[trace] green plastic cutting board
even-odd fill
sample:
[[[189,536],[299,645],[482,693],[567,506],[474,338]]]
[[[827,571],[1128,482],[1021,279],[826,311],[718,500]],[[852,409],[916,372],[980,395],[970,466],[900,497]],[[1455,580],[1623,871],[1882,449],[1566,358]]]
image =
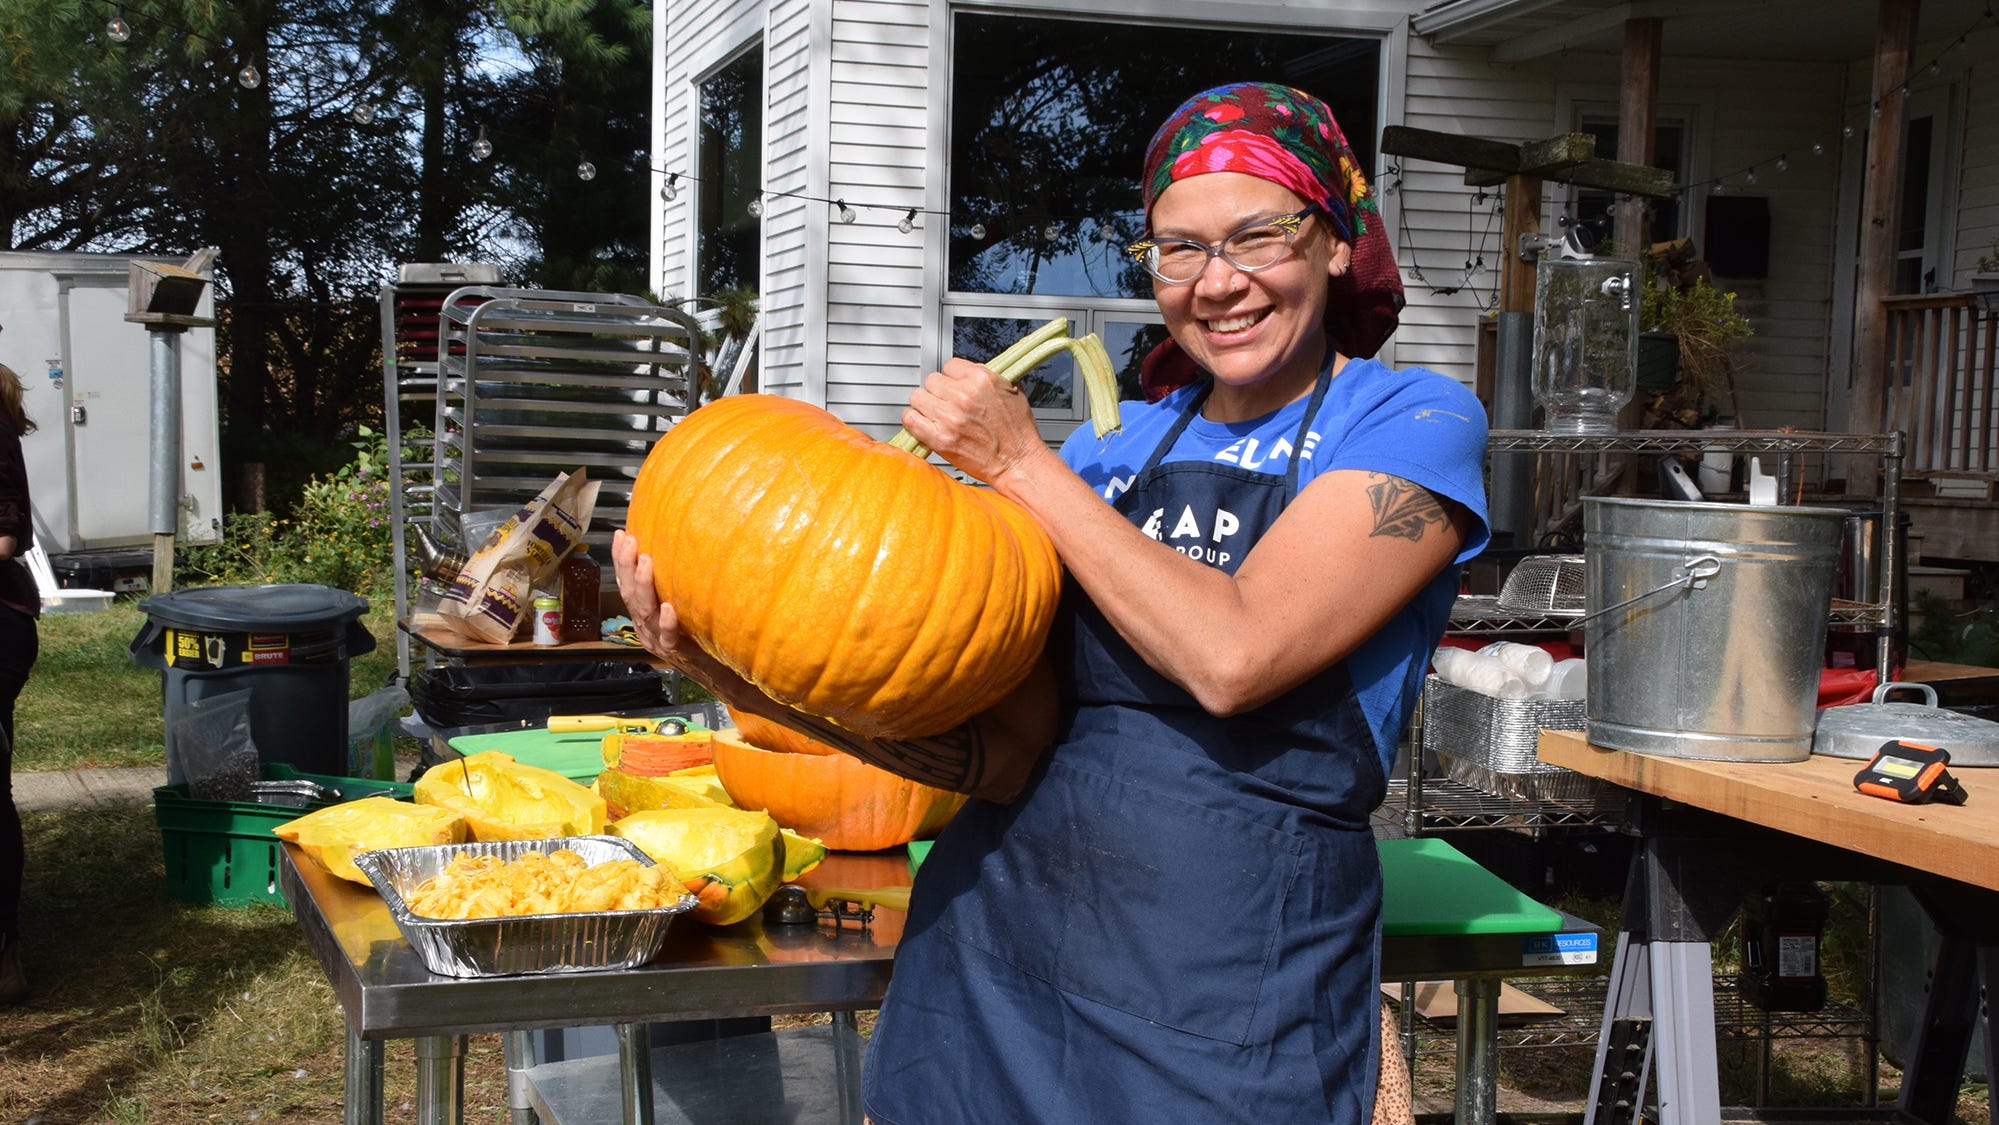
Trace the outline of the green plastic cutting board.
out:
[[[591,784],[603,768],[601,746],[605,731],[571,732],[555,733],[539,727],[513,731],[463,735],[448,740],[452,749],[467,756],[489,750],[504,752],[524,764],[545,768],[585,785]]]
[[[1383,933],[1398,935],[1549,933],[1561,928],[1561,915],[1520,892],[1442,840],[1431,838],[1378,840],[1384,880]]]

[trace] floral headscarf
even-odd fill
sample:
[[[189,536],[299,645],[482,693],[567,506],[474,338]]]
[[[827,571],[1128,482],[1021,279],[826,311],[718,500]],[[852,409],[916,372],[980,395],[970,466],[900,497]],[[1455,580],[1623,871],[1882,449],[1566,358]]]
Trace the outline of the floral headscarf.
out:
[[[1236,83],[1208,89],[1185,102],[1170,115],[1147,146],[1142,187],[1147,220],[1159,195],[1176,181],[1211,172],[1238,172],[1276,183],[1320,208],[1336,234],[1354,247],[1349,270],[1331,280],[1325,325],[1334,346],[1346,356],[1371,358],[1396,327],[1404,301],[1402,282],[1382,225],[1377,202],[1354,155],[1329,108],[1316,97],[1294,88],[1270,83]],[[1146,378],[1149,395],[1158,381],[1183,382],[1163,365],[1192,366],[1183,356],[1153,356],[1147,367],[1162,366],[1160,379]],[[1170,341],[1162,350],[1179,351]]]

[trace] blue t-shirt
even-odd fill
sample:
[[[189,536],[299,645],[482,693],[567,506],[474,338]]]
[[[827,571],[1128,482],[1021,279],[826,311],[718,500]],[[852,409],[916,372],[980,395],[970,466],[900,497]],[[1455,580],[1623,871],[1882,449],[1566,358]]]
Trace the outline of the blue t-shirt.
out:
[[[1454,561],[1459,564],[1483,551],[1489,539],[1484,474],[1487,427],[1484,408],[1470,391],[1454,379],[1420,368],[1394,370],[1374,360],[1350,360],[1333,380],[1299,450],[1291,447],[1310,396],[1262,417],[1238,423],[1218,423],[1194,417],[1164,461],[1209,460],[1282,477],[1297,456],[1301,491],[1320,473],[1337,470],[1372,471],[1400,477],[1461,505],[1474,516],[1474,528]],[[1399,737],[1419,694],[1428,659],[1442,635],[1459,588],[1458,568],[1454,564],[1426,586],[1406,607],[1346,657],[1350,678],[1376,739],[1384,770],[1391,766]],[[1130,485],[1202,384],[1181,387],[1156,404],[1121,403],[1122,430],[1100,440],[1086,424],[1062,446],[1061,457],[1107,501],[1115,501]]]

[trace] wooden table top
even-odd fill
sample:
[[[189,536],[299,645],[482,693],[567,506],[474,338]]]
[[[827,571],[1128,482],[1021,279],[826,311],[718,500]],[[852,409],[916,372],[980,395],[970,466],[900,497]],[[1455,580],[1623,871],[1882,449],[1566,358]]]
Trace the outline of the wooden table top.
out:
[[[458,632],[433,615],[419,614],[399,622],[399,627],[413,638],[448,658],[472,663],[532,662],[558,660],[616,660],[647,663],[662,668],[664,663],[641,647],[607,641],[570,643],[550,646],[526,642],[495,644],[472,639]]]
[[[1816,755],[1796,763],[1700,761],[1606,749],[1588,744],[1582,731],[1541,731],[1538,744],[1539,759],[1619,786],[1790,834],[1819,841],[1987,889],[1999,890],[1999,784],[1999,769],[1972,768],[1952,771],[1970,795],[1966,805],[1906,805],[1857,793],[1852,780],[1864,762]]]

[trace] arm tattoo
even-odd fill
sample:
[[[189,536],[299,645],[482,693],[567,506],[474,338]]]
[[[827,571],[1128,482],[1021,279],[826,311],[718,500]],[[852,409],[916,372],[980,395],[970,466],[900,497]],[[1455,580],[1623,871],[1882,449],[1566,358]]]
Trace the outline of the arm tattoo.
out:
[[[786,725],[798,728],[812,737],[882,769],[926,785],[955,792],[972,792],[985,778],[987,745],[975,723],[963,725],[942,734],[917,740],[866,739],[818,717],[792,710],[785,717]]]
[[[1385,474],[1369,473],[1370,481],[1366,489],[1374,515],[1375,525],[1369,537],[1392,536],[1415,542],[1422,540],[1430,527],[1448,525],[1449,518],[1442,504],[1429,490],[1404,479]]]

